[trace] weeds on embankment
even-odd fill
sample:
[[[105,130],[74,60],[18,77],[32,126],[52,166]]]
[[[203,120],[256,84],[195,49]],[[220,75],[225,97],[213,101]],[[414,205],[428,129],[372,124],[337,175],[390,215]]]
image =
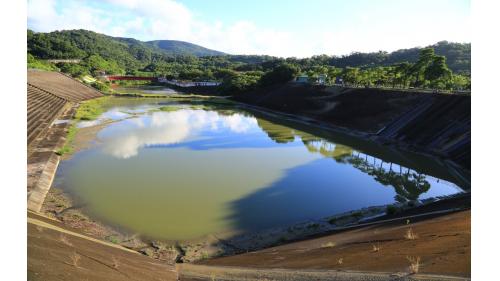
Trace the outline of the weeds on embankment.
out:
[[[93,120],[95,119],[104,112],[103,103],[109,99],[109,97],[105,96],[107,97],[102,97],[82,102],[77,110],[75,114],[74,119],[81,120]]]
[[[81,258],[81,257],[75,250],[69,257],[70,262],[64,262],[67,264],[73,266],[77,268],[81,268],[79,266],[79,262]]]
[[[404,236],[406,238],[404,239],[410,240],[414,240],[418,238],[418,235],[417,234],[413,232],[412,228],[409,228]]]
[[[73,152],[73,148],[72,144],[76,135],[78,129],[76,126],[76,124],[72,124],[69,128],[66,136],[66,140],[64,146],[57,150],[56,152],[58,155],[62,155]]]
[[[420,257],[408,257],[407,255],[407,259],[410,263],[410,264],[408,268],[410,274],[417,274],[419,271],[421,265],[420,261]]]
[[[332,242],[328,242],[328,243],[323,244],[322,243],[321,248],[332,248],[336,246],[336,243]]]
[[[78,108],[73,118],[73,119],[78,120],[93,120],[100,116],[104,112],[103,103],[109,99],[109,97],[101,97],[99,98],[90,100],[82,102]],[[73,146],[72,144],[78,130],[75,122],[69,128],[66,137],[65,145],[56,151],[57,155],[71,154],[73,151]]]

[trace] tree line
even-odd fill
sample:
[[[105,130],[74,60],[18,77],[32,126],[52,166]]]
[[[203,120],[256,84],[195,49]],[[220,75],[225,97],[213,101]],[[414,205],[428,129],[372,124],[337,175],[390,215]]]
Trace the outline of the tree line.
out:
[[[163,76],[171,79],[192,80],[223,80],[222,91],[234,93],[242,93],[258,88],[291,80],[298,74],[305,74],[312,78],[322,74],[327,74],[329,84],[341,81],[347,86],[366,87],[428,88],[446,90],[470,90],[470,44],[449,43],[444,41],[427,48],[415,48],[393,52],[357,53],[339,57],[323,55],[306,58],[281,58],[269,56],[238,55],[197,56],[186,54],[174,55],[163,49],[131,38],[116,38],[84,30],[76,30],[45,33],[36,33],[28,30],[28,66],[38,68],[62,71],[76,77],[87,75],[97,76],[103,73],[148,76]],[[45,59],[76,59],[80,59],[80,63],[48,63]]]

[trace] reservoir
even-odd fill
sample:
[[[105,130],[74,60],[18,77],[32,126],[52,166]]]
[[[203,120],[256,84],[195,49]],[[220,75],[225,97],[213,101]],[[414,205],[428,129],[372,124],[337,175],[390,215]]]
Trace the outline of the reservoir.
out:
[[[318,219],[360,208],[428,199],[462,192],[463,185],[444,164],[433,158],[403,152],[373,143],[295,122],[269,116],[228,103],[169,98],[149,99],[112,97],[105,103],[105,112],[95,121],[80,121],[78,128],[85,129],[95,128],[95,135],[88,146],[60,163],[54,184],[70,194],[91,216],[120,228],[157,238],[174,240],[193,239],[216,233],[243,233]]]

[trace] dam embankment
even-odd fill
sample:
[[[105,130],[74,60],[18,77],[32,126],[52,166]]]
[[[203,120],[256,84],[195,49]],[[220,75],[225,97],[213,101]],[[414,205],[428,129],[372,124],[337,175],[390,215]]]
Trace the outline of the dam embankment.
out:
[[[471,154],[471,95],[437,94],[400,90],[330,87],[289,83],[284,85],[278,85],[232,97],[237,101],[263,108],[313,119],[330,126],[363,133],[372,139],[387,144],[395,144],[407,150],[432,154],[451,161],[462,168],[470,170]]]

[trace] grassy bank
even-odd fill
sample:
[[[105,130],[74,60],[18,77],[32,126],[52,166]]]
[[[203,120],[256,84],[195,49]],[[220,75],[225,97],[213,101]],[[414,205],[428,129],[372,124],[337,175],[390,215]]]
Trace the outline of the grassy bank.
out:
[[[95,99],[94,99],[82,102],[79,107],[76,113],[75,114],[74,119],[79,120],[93,120],[95,119],[104,112],[103,105],[109,98],[110,97],[103,97]]]
[[[73,142],[75,137],[78,130],[76,123],[77,121],[84,120],[86,121],[95,119],[104,112],[103,104],[110,98],[107,96],[82,102],[78,108],[73,118],[74,120],[72,124],[69,128],[66,137],[65,145],[55,152],[59,155],[70,154],[74,151]]]
[[[65,154],[71,153],[73,152],[73,148],[72,144],[75,137],[76,133],[78,129],[76,126],[76,123],[73,123],[68,130],[68,132],[66,136],[66,140],[64,146],[57,150],[56,153],[61,156]]]

